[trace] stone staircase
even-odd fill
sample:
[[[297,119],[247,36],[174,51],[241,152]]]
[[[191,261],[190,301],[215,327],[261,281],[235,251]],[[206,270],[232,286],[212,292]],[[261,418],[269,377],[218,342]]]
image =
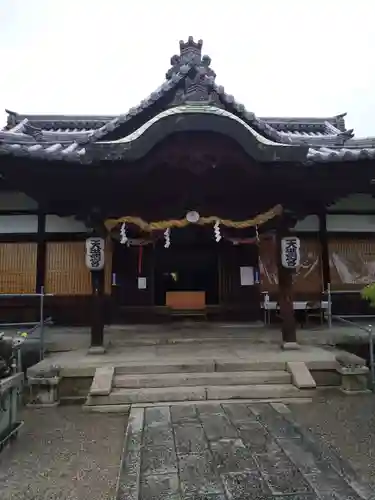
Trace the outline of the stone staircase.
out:
[[[189,363],[159,364],[129,364],[125,366],[102,366],[97,369],[84,408],[88,410],[107,411],[119,411],[133,404],[144,405],[158,403],[194,401],[246,399],[255,400],[274,400],[307,397],[311,397],[316,384],[304,362],[276,363],[268,362],[256,363],[234,362],[205,362],[193,361]]]

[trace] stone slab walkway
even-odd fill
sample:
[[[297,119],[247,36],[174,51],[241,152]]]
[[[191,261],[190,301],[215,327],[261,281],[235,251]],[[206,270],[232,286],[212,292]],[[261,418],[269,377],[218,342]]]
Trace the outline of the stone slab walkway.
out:
[[[284,404],[212,404],[150,407],[145,409],[132,408],[125,437],[123,458],[120,473],[117,500],[254,500],[319,500],[375,500],[375,494],[369,486],[359,482],[350,466],[294,421],[290,412]]]

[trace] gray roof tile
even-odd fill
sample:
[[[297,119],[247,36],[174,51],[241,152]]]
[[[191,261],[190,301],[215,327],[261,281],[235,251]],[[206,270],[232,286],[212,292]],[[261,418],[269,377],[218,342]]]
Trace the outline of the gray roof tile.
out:
[[[210,67],[210,57],[201,55],[202,41],[195,42],[190,36],[188,42],[180,42],[180,55],[171,57],[172,66],[166,75],[167,80],[138,105],[129,109],[127,113],[116,116],[21,115],[8,110],[8,123],[6,129],[0,132],[0,154],[10,154],[42,158],[76,161],[83,158],[86,153],[85,145],[97,143],[109,133],[149,108],[169,92],[179,87],[181,82],[187,82],[194,69],[200,76],[197,85],[205,86],[218,96],[226,109],[200,106],[195,110],[191,104],[184,110],[191,113],[196,112],[225,113],[227,117],[238,120],[261,142],[265,141],[283,147],[290,145],[308,145],[307,162],[351,161],[359,159],[375,158],[375,138],[354,139],[352,131],[345,130],[344,114],[328,118],[296,118],[274,117],[258,118],[253,112],[249,111],[230,94],[226,93],[224,87],[215,83],[216,74]],[[169,113],[184,112],[182,106],[161,113],[120,141],[125,144],[140,136],[151,124]]]

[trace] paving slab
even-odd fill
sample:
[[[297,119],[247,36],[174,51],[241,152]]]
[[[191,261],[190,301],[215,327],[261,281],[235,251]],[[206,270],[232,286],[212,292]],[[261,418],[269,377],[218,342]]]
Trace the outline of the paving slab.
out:
[[[366,483],[346,460],[321,437],[318,428],[326,424],[325,439],[334,430],[343,442],[349,444],[356,434],[360,447],[365,441],[368,448],[368,457],[364,454],[363,463],[369,460],[371,465],[374,398],[358,397],[356,408],[352,401],[347,409],[341,401],[328,400],[323,403],[285,406],[281,403],[219,403],[153,406],[146,408],[133,407],[125,431],[126,417],[119,415],[88,415],[77,407],[48,410],[26,410],[24,431],[13,445],[3,451],[0,457],[0,482],[1,500],[41,499],[56,500],[156,500],[227,500],[231,499],[258,500],[375,500],[375,488]],[[315,425],[314,434],[308,429],[313,426],[301,413],[306,413]],[[349,446],[344,454],[351,458],[356,448]]]
[[[297,387],[301,389],[314,388],[316,387],[316,383],[306,365],[304,362],[296,361],[292,361],[287,363],[287,370],[291,373],[292,377],[293,384]]]
[[[133,451],[124,463],[119,482],[121,494],[126,496],[118,496],[117,500],[124,498],[143,500],[153,499],[180,500],[255,500],[327,500],[331,498],[350,500],[374,500],[373,490],[361,480],[331,454],[294,420],[291,411],[284,404],[252,403],[196,404],[185,406],[164,406],[148,408],[132,408],[129,419],[131,426],[140,429],[143,421],[140,453]],[[139,471],[137,483],[134,476],[135,469]]]
[[[92,384],[90,390],[90,394],[94,396],[98,395],[102,396],[109,395],[111,391],[112,387],[112,383],[114,375],[115,370],[113,366],[103,366],[96,369]]]

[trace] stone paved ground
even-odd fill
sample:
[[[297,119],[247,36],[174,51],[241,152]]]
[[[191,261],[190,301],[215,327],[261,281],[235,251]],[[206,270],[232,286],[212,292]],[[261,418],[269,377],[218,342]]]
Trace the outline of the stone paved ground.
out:
[[[375,499],[373,489],[358,481],[351,467],[323,443],[304,430],[294,421],[286,405],[276,404],[218,404],[154,407],[145,409],[133,408],[130,415],[126,438],[127,450],[121,468],[118,500],[193,500],[251,500],[255,499],[304,500],[348,500]]]
[[[286,406],[279,404],[208,404],[165,407],[132,410],[127,437],[128,453],[120,466],[126,420],[123,416],[84,413],[77,407],[40,410],[26,410],[22,413],[26,423],[19,440],[0,454],[0,500],[114,500],[118,472],[122,472],[118,500],[147,499],[182,500],[272,499],[287,500],[352,500],[375,499],[375,453],[374,430],[375,400],[374,396],[342,397],[330,395],[325,401]],[[332,446],[353,463],[358,473],[365,473],[374,483],[371,490],[358,481],[348,462],[340,459]]]
[[[109,500],[114,498],[123,443],[123,438],[126,419],[123,415],[89,414],[82,412],[81,407],[61,407],[57,409],[25,409],[21,417],[26,421],[18,440],[0,453],[0,500]]]
[[[299,423],[312,431],[316,437],[321,439],[330,446],[338,450],[345,459],[351,462],[357,473],[372,483],[375,491],[375,396],[371,394],[349,397],[335,393],[325,395],[324,401],[318,399],[307,405],[290,405],[294,417]]]

